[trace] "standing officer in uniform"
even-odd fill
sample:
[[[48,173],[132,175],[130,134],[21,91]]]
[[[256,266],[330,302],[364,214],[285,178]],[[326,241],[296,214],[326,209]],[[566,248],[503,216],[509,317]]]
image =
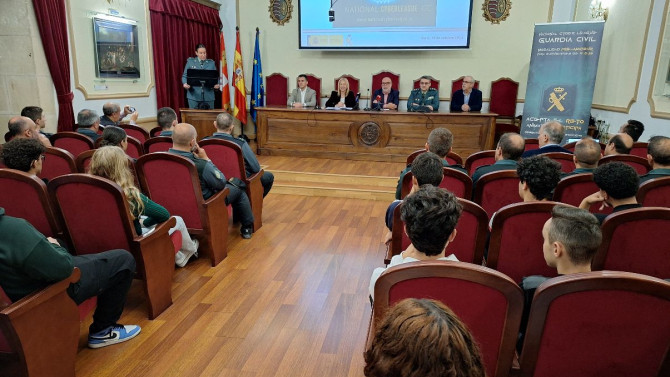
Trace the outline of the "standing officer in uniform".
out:
[[[200,108],[200,103],[208,105],[207,109],[213,109],[215,96],[213,90],[209,88],[199,86],[191,87],[187,82],[187,73],[188,69],[217,70],[213,60],[207,58],[207,53],[204,44],[198,44],[196,47],[196,57],[190,57],[187,59],[182,78],[183,87],[187,90],[187,96],[189,108]],[[219,89],[219,84],[216,84],[213,89]],[[204,100],[203,97],[203,91],[204,93]]]
[[[420,79],[420,89],[413,89],[410,94],[407,104],[408,108],[407,110],[411,112],[414,111],[423,110],[421,107],[427,108],[434,112],[438,111],[439,105],[439,95],[437,90],[431,87],[431,80],[429,76],[422,76]]]

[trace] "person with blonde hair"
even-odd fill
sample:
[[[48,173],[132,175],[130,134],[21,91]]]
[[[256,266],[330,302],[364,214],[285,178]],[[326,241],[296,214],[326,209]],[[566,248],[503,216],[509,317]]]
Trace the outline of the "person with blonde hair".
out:
[[[338,80],[337,90],[331,92],[331,96],[326,103],[325,107],[336,107],[343,108],[341,107],[356,108],[356,94],[351,91],[348,79],[343,77]]]
[[[133,176],[128,166],[129,158],[119,146],[105,146],[96,150],[91,159],[89,170],[90,174],[106,178],[115,182],[121,187],[128,201],[136,232],[139,235],[150,232],[155,225],[167,221],[170,217],[169,212],[163,207],[146,197],[135,185]],[[176,220],[176,225],[169,230],[169,234],[179,231],[182,236],[182,242],[181,249],[175,254],[175,263],[180,267],[184,267],[190,258],[197,253],[199,244],[197,240],[192,240],[182,218],[178,216],[173,216]]]
[[[402,377],[485,377],[486,373],[479,348],[468,329],[452,310],[439,301],[424,299],[409,298],[399,302],[389,310],[377,329],[371,347],[364,354],[365,363],[364,376],[369,377],[395,376]]]

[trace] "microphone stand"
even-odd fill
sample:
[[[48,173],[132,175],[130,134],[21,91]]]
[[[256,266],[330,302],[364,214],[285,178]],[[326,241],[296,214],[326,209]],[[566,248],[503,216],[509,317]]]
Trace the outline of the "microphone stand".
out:
[[[370,90],[368,87],[367,92],[368,97],[367,100],[367,104],[365,108],[364,107],[364,111],[371,111],[372,109],[370,107]]]

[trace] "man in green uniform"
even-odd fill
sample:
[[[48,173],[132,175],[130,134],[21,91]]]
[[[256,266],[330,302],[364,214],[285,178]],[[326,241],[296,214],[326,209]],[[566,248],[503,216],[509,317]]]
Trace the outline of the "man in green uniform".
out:
[[[407,106],[407,110],[411,112],[414,111],[424,111],[428,110],[432,112],[437,112],[439,108],[439,94],[437,90],[431,87],[431,79],[427,76],[422,76],[420,79],[420,88],[412,90],[408,99]]]

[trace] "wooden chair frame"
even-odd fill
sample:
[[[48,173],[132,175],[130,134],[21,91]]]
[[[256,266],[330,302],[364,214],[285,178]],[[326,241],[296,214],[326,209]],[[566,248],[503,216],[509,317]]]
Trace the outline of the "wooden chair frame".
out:
[[[162,127],[160,126],[155,126],[157,127],[153,127],[149,132],[150,138],[157,137],[162,131]]]
[[[580,198],[576,198],[577,200],[570,202],[565,202],[564,194],[572,185],[577,184],[589,183],[593,185],[594,190],[587,195],[594,193],[599,190],[599,189],[593,180],[593,173],[581,173],[568,176],[560,180],[555,188],[553,197],[554,201],[574,206],[579,206],[579,205],[585,196]],[[589,212],[594,213],[604,213],[608,214],[611,213],[611,207],[606,207],[606,210],[600,211],[601,203],[596,203],[589,208]]]
[[[388,76],[392,82],[392,89],[399,90],[400,80],[400,74],[397,74],[391,71],[383,70],[371,75],[370,97],[374,91],[381,88],[381,82],[383,78]]]
[[[525,141],[525,151],[537,149],[539,148],[539,140],[536,138],[526,138]]]
[[[477,166],[475,166],[473,170],[473,165],[477,160],[484,159],[493,159],[493,164],[495,161],[495,150],[483,150],[485,151],[476,152],[467,157],[466,161],[464,166],[469,175],[472,176],[477,167],[485,165],[490,165],[488,164],[484,164]]]
[[[641,184],[638,190],[637,197],[637,201],[644,206],[649,206],[649,204],[645,204],[645,200],[648,194],[656,189],[667,186],[670,186],[670,176],[666,177],[653,178]],[[663,207],[670,207],[670,197],[667,198],[668,205]],[[653,204],[651,205],[658,206],[657,204]]]
[[[169,143],[171,149],[172,145],[172,138],[167,136],[156,136],[151,138],[144,142],[143,146],[145,154],[148,153],[153,153],[158,151],[153,151],[151,150],[153,145],[156,144]],[[167,150],[160,150],[163,151],[167,152]]]
[[[457,180],[461,182],[464,187],[464,191],[463,196],[456,195],[457,197],[469,200],[471,195],[473,185],[472,180],[467,174],[461,171],[448,167],[443,167],[443,181],[448,178],[452,178]],[[413,175],[411,171],[404,175],[403,180],[401,184],[401,198],[405,198],[410,192],[412,187],[412,181]],[[443,187],[441,183],[439,187]]]
[[[62,131],[54,134],[50,137],[50,141],[54,147],[59,147],[57,148],[66,149],[58,146],[58,140],[63,139],[75,139],[80,142],[87,143],[87,148],[83,150],[95,149],[95,144],[91,138],[85,135],[81,134],[77,132],[67,131]],[[75,158],[75,153],[68,150]]]
[[[131,124],[122,123],[118,126],[126,131],[127,136],[132,137],[138,140],[140,145],[151,137],[150,133],[146,130],[140,126]]]
[[[648,173],[652,168],[647,159],[638,156],[632,155],[611,155],[609,156],[605,156],[600,159],[598,163],[598,166],[611,162],[617,161],[626,164],[635,168],[636,167],[629,163],[640,165],[647,169],[644,173],[636,168],[636,172],[640,175]]]
[[[58,158],[66,162],[69,167],[70,171],[69,173],[74,173],[78,171],[76,169],[75,158],[72,153],[64,149],[55,147],[47,147],[44,152],[45,156],[53,158]],[[45,163],[49,164],[45,159]],[[43,167],[43,173],[44,171],[44,165]],[[44,175],[42,173],[40,176]]]

